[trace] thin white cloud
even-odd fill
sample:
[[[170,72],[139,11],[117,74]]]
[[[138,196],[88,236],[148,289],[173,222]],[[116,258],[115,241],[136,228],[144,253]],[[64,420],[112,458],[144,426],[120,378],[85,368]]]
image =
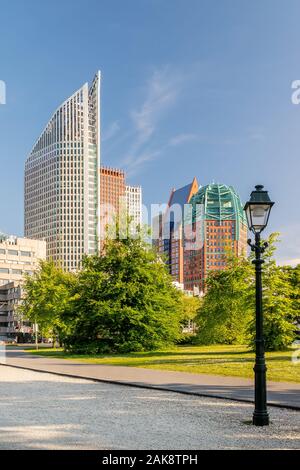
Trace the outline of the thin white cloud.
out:
[[[165,67],[159,70],[155,70],[152,76],[149,80],[147,86],[146,98],[139,109],[132,110],[131,116],[138,134],[136,144],[140,145],[146,141],[152,136],[156,129],[157,124],[163,114],[176,100],[178,93],[178,80],[169,71],[168,67]]]
[[[280,234],[280,238],[282,242],[278,248],[275,256],[279,264],[284,265],[290,264],[295,265],[300,263],[300,223],[295,223],[293,224],[284,226],[279,229]]]
[[[137,167],[141,167],[143,163],[152,160],[161,154],[161,149],[153,150],[153,147],[150,148],[150,139],[152,139],[160,122],[170,109],[176,102],[180,91],[182,78],[180,74],[172,72],[168,66],[155,70],[146,85],[145,98],[141,105],[135,109],[131,110],[130,114],[134,129],[134,139],[127,155],[123,161],[127,168],[127,172],[137,171]]]
[[[255,126],[251,126],[246,129],[247,139],[251,141],[264,141],[266,137],[264,129],[261,127]]]
[[[181,145],[181,144],[197,140],[199,140],[199,136],[197,134],[189,133],[181,133],[183,134],[179,134],[173,137],[169,140],[169,144],[170,146],[174,146]]]
[[[116,134],[120,129],[120,127],[118,121],[113,121],[107,129],[105,129],[102,135],[102,142],[108,141],[109,140],[116,135]]]
[[[129,177],[133,176],[138,173],[138,172],[142,166],[146,163],[156,159],[156,158],[162,154],[162,150],[156,150],[152,151],[148,151],[139,155],[137,158],[135,158],[133,162],[128,166],[127,175]]]
[[[250,139],[248,140],[255,141],[264,141],[265,139],[265,135],[261,132],[252,132],[254,133],[250,133],[248,137]]]
[[[287,265],[296,266],[299,264],[300,264],[300,258],[295,258],[286,260],[280,262],[279,264],[283,265]]]

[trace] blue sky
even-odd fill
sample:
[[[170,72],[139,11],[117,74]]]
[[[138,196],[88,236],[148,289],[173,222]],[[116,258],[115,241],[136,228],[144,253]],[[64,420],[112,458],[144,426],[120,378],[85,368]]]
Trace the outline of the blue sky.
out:
[[[165,202],[172,187],[185,186],[195,175],[202,186],[213,181],[234,185],[244,202],[255,184],[263,183],[276,203],[270,219],[270,230],[283,233],[277,259],[281,261],[300,260],[300,228],[299,211],[300,189],[300,107],[291,103],[291,82],[300,78],[300,2],[296,0],[85,0],[25,0],[0,2],[0,79],[5,81],[7,88],[7,105],[0,105],[0,156],[1,160],[0,213],[0,229],[6,232],[23,234],[23,175],[24,161],[31,147],[56,107],[84,83],[91,80],[97,69],[102,70],[102,164],[125,167],[131,184],[142,184],[145,204]]]

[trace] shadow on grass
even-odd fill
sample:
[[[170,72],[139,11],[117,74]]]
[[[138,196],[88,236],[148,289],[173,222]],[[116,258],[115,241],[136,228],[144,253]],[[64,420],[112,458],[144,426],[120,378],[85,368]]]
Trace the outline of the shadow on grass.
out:
[[[59,358],[63,359],[84,360],[97,364],[97,360],[103,360],[102,365],[141,366],[146,366],[167,365],[190,366],[194,367],[206,365],[247,364],[253,365],[254,359],[253,353],[251,351],[240,355],[245,357],[228,357],[229,353],[221,354],[215,353],[208,354],[202,353],[195,357],[195,354],[191,355],[186,354],[185,357],[180,357],[173,354],[157,354],[135,354],[119,356],[120,355],[112,355],[108,356],[100,355],[91,356],[87,355],[69,355],[63,352],[41,353],[40,356],[47,357]],[[267,357],[267,362],[277,362],[275,361],[288,362],[292,361],[290,355],[285,356],[279,356]]]
[[[39,354],[45,356],[52,356],[68,358],[86,358],[90,357],[102,359],[117,358],[123,359],[130,358],[141,358],[154,357],[177,356],[221,356],[246,355],[253,354],[253,351],[214,351],[210,352],[208,351],[204,352],[172,351],[173,350],[165,351],[142,352],[123,354],[118,353],[112,354],[97,354],[93,355],[89,354],[76,354],[68,353],[61,351],[47,351],[40,350],[36,351],[30,351],[31,354]]]

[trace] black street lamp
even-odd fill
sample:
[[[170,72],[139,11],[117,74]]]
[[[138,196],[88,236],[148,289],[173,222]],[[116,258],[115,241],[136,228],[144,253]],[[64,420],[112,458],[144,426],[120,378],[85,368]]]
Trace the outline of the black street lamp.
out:
[[[262,265],[264,261],[261,256],[267,247],[267,243],[261,244],[261,239],[260,235],[267,225],[271,209],[274,204],[270,199],[267,192],[262,185],[257,185],[251,194],[250,199],[246,204],[244,208],[246,215],[249,228],[255,236],[255,241],[254,245],[249,238],[248,243],[255,254],[255,261],[254,259],[256,278],[256,337],[255,341],[256,349],[256,356],[254,369],[255,375],[255,408],[253,416],[253,424],[257,426],[269,425],[269,417],[267,409],[266,371],[265,356],[265,350],[263,332],[262,290]]]

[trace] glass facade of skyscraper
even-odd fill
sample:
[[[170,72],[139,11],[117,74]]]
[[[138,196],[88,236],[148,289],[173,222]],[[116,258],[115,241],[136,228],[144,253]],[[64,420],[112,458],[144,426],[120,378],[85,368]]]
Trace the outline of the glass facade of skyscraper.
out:
[[[25,172],[25,236],[29,238],[42,239],[47,242],[47,257],[59,262],[66,270],[76,270],[80,264],[83,254],[92,254],[98,252],[99,224],[99,207],[100,127],[100,87],[101,75],[98,71],[90,87],[87,82],[60,106],[55,112],[34,146],[26,161]]]

